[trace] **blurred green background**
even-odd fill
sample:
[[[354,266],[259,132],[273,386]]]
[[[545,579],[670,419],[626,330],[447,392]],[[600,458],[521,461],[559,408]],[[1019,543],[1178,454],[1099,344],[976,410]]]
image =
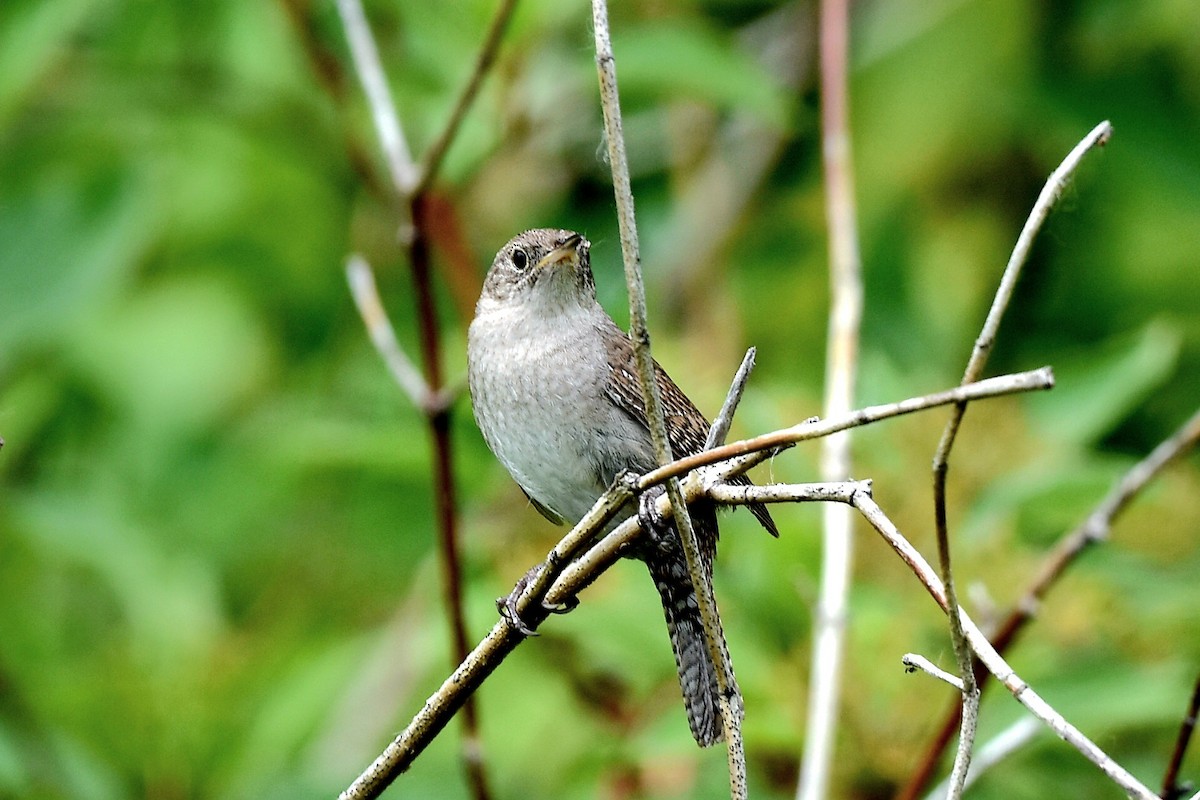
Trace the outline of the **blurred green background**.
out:
[[[411,279],[394,241],[398,216],[332,1],[6,0],[0,6],[0,436],[0,798],[326,798],[345,786],[419,707],[451,666],[434,547],[429,445],[422,419],[391,382],[367,339],[344,284],[343,259],[355,249],[370,258],[405,348],[417,354]],[[878,0],[853,6],[852,114],[866,291],[859,401],[886,402],[956,384],[1012,244],[1045,176],[1096,122],[1113,120],[1113,142],[1090,156],[1038,242],[990,366],[992,373],[1053,364],[1060,380],[1053,393],[972,406],[950,472],[960,584],[981,619],[1012,602],[1054,540],[1094,506],[1111,482],[1194,411],[1200,385],[1200,9],[1192,0]],[[616,1],[611,12],[657,356],[704,410],[714,413],[746,345],[757,345],[760,361],[733,432],[748,436],[819,414],[827,296],[813,3]],[[638,564],[621,564],[507,662],[479,693],[488,771],[499,798],[727,797],[723,755],[691,744],[655,593]],[[585,2],[530,0],[520,5],[493,72],[452,149],[437,188],[434,263],[449,376],[464,373],[464,331],[483,271],[504,240],[528,226],[571,226],[589,235],[602,300],[620,322],[627,318]],[[1200,662],[1200,461],[1193,455],[1166,474],[1056,589],[1011,661],[1046,697],[1149,785],[1157,787]],[[818,509],[778,508],[782,539],[767,540],[744,513],[726,519],[716,587],[747,707],[746,736],[754,797],[791,797],[800,753],[818,558]],[[909,773],[950,698],[947,688],[899,667],[906,650],[953,664],[940,615],[892,553],[864,528],[860,539],[835,782],[837,797],[885,798]],[[420,153],[440,129],[471,67],[494,3],[408,0],[367,4],[412,149]],[[493,603],[561,534],[536,515],[484,446],[462,396],[453,424],[472,639],[495,621]],[[942,412],[882,424],[855,435],[856,476],[875,478],[877,497],[919,547],[932,554],[928,464],[945,418]],[[1047,733],[983,779],[977,798],[1117,796],[1083,759]],[[391,792],[397,797],[466,798],[454,723]],[[814,480],[817,448],[804,445],[757,471],[760,480]],[[983,738],[1020,716],[997,692],[984,704]]]

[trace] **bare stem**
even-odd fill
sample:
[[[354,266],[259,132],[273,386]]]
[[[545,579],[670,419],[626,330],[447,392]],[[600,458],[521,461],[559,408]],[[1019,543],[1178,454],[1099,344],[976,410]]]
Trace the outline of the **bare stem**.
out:
[[[1038,720],[1029,716],[1023,716],[980,747],[972,762],[964,784],[964,789],[968,788],[974,783],[989,769],[1030,742],[1043,729]],[[932,790],[927,796],[927,800],[940,800],[946,797],[950,779]]]
[[[1197,716],[1200,712],[1200,676],[1198,676],[1185,714],[1181,723],[1173,752],[1164,775],[1163,785],[1161,796],[1165,800],[1173,800],[1182,796],[1183,791],[1178,784],[1179,772],[1197,722]]]
[[[578,554],[634,494],[702,465],[692,459],[681,459],[642,477],[624,476],[599,498],[591,510],[548,555],[541,568],[526,585],[515,606],[524,624],[535,629],[547,617],[546,607],[570,601],[618,559],[622,551],[641,533],[636,516],[625,521],[582,555]],[[407,727],[340,797],[344,800],[375,798],[416,759],[478,687],[525,637],[522,633],[502,618],[424,705]],[[806,423],[706,452],[726,459],[764,451],[875,420],[958,401],[1047,388],[1050,382],[1048,369],[1032,373],[1002,377],[932,395],[865,409],[827,423]],[[706,495],[716,502],[743,503],[747,502],[824,501],[851,503],[871,494],[869,482],[783,486],[733,487],[706,481],[688,482],[689,502]],[[715,479],[727,476],[735,466],[712,467]],[[659,498],[659,513],[671,513],[668,498]],[[722,459],[706,461],[709,466]]]
[[[1111,124],[1103,122],[1091,131],[1068,155],[1050,177],[1040,193],[1013,250],[981,332],[977,339],[962,378],[964,384],[977,380],[982,373],[995,340],[1001,320],[1013,294],[1020,272],[1027,260],[1035,237],[1085,154],[1096,145],[1105,143],[1111,134]],[[969,767],[979,705],[979,690],[975,677],[971,655],[956,614],[952,613],[948,616],[953,647],[963,682],[963,704],[959,743],[947,796],[953,800],[960,797]],[[933,460],[933,487],[936,542],[941,575],[952,610],[959,608],[953,573],[946,510],[946,483],[950,453],[966,410],[966,402],[955,406],[947,423]]]
[[[630,308],[630,337],[633,343],[638,374],[657,461],[663,465],[673,460],[651,353],[634,205],[622,127],[615,59],[612,49],[606,0],[592,0],[596,59],[607,146],[614,188]],[[729,762],[731,798],[746,798],[746,767],[740,726],[742,705],[725,645],[708,572],[678,480],[674,477],[667,479],[666,486],[697,601],[709,653],[716,668],[720,709]]]
[[[711,426],[704,445],[705,450],[724,444],[735,413],[738,406],[755,363],[756,349],[751,346],[747,351],[736,373],[721,409]]]
[[[409,149],[381,62],[375,40],[359,0],[337,0],[337,7],[346,33],[355,67],[366,94],[380,142],[395,189],[401,197],[408,197],[417,183],[418,171]]]
[[[960,606],[958,612],[966,640],[991,674],[1012,693],[1015,699],[1059,736],[1078,750],[1130,796],[1146,800],[1153,800],[1156,795],[1116,762],[1044,700],[1008,665]],[[869,495],[855,495],[855,506],[910,568],[946,614],[951,611],[941,580],[921,554],[912,546]]]
[[[961,693],[963,689],[963,683],[960,678],[939,668],[923,656],[913,653],[906,653],[901,660],[909,672],[920,670],[948,684],[956,689]]]
[[[993,640],[997,651],[1004,653],[1028,623],[1033,620],[1045,596],[1082,553],[1096,543],[1106,540],[1117,517],[1140,492],[1168,465],[1200,442],[1200,408],[1183,425],[1122,477],[1083,522],[1062,536],[1008,615],[998,627]],[[938,732],[932,739],[919,763],[919,767],[896,795],[897,800],[914,800],[929,783],[954,728],[958,726],[960,709],[956,706],[948,711]],[[974,667],[977,679],[983,675],[983,667],[977,660]]]
[[[417,378],[411,362],[404,354],[382,308],[369,270],[360,258],[347,266],[353,293],[374,342],[396,380],[425,416],[434,456],[434,490],[445,601],[456,663],[464,663],[469,655],[462,595],[456,496],[451,438],[451,391],[445,389],[442,373],[442,348],[431,274],[426,193],[491,63],[513,8],[513,0],[502,0],[468,82],[444,130],[426,156],[424,168],[419,170],[410,153],[369,24],[359,0],[336,0],[354,63],[365,93],[403,215],[398,236],[413,273],[424,379]],[[487,800],[490,796],[483,765],[476,707],[465,695],[463,762],[474,799]]]
[[[504,34],[516,5],[516,0],[500,0],[487,32],[468,81],[458,98],[445,126],[424,155],[413,194],[422,194],[427,190],[436,176],[443,160],[479,90],[494,61]]]
[[[835,418],[807,420],[796,425],[732,443],[680,459],[651,471],[638,480],[638,491],[643,491],[672,477],[681,475],[699,467],[740,457],[727,474],[743,473],[781,449],[805,441],[821,438],[843,430],[952,403],[1050,389],[1054,383],[1053,374],[1048,366],[1036,370],[1000,376],[944,391],[891,403],[865,407]]]
[[[820,9],[821,118],[827,225],[829,231],[831,302],[826,359],[825,416],[837,416],[852,409],[863,299],[854,192],[854,179],[848,109],[848,0],[823,0]],[[818,604],[814,616],[814,633],[804,753],[796,795],[799,800],[822,800],[828,792],[841,680],[852,557],[852,510],[846,506],[830,504],[823,509],[823,553]],[[825,480],[843,480],[851,470],[850,437],[848,430],[824,439],[820,472]]]
[[[373,344],[398,385],[417,409],[424,411],[434,406],[434,396],[412,362],[402,348],[380,299],[372,270],[364,258],[356,253],[347,259],[346,270],[347,278],[351,293]]]

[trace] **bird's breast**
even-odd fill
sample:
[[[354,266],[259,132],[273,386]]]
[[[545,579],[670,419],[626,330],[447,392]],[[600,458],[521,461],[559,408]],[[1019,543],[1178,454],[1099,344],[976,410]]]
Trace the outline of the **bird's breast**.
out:
[[[606,440],[623,424],[604,395],[608,375],[607,356],[590,317],[585,314],[562,314],[550,319],[521,313],[521,309],[495,309],[477,314],[468,333],[469,380],[475,417],[488,445],[524,490],[537,500],[573,523],[584,515],[612,477],[602,473],[599,455]]]

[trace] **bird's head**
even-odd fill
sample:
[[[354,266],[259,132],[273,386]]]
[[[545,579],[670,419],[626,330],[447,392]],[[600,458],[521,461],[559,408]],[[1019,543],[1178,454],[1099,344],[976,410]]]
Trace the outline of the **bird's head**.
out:
[[[595,287],[589,256],[590,243],[578,233],[560,229],[533,229],[522,233],[512,239],[498,252],[485,280],[479,304],[489,303],[502,304],[540,302],[555,305],[585,304],[595,302]]]

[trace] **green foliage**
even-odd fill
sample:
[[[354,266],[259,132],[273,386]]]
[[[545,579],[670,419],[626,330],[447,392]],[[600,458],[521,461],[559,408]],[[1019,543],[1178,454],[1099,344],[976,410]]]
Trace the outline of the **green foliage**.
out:
[[[409,274],[395,244],[396,208],[333,4],[90,0],[0,2],[0,437],[0,797],[329,797],[345,786],[434,690],[450,667],[440,589],[428,432],[374,354],[346,290],[341,267],[351,249],[370,258],[406,350],[419,353]],[[855,4],[851,100],[866,297],[859,398],[881,403],[956,383],[1012,243],[1047,173],[1095,122],[1114,120],[1113,142],[1088,160],[1039,240],[994,354],[992,372],[1052,364],[1060,382],[1054,393],[972,406],[951,468],[951,514],[961,584],[981,583],[1001,606],[1015,599],[1054,540],[1081,519],[1120,474],[1193,412],[1199,387],[1200,52],[1191,2],[885,2]],[[758,345],[758,368],[733,433],[759,433],[820,413],[827,294],[815,61],[815,8],[805,3],[614,3],[613,25],[658,357],[704,409],[715,411],[746,345]],[[623,562],[501,668],[479,693],[487,769],[501,797],[723,797],[724,757],[690,744],[654,592],[637,564]],[[619,249],[600,131],[586,3],[524,2],[439,180],[434,264],[448,376],[463,372],[463,333],[479,277],[497,247],[520,228],[556,224],[587,232],[603,303],[624,318]],[[1199,661],[1200,475],[1195,455],[1172,469],[1054,591],[1013,655],[1016,668],[1141,778],[1156,785]],[[742,513],[724,519],[717,589],[747,706],[746,732],[754,797],[791,797],[802,738],[811,620],[820,555],[818,510],[780,509],[781,541],[767,540]],[[837,771],[838,796],[878,796],[904,779],[946,699],[945,689],[898,667],[905,650],[952,663],[942,619],[890,551],[862,532]],[[419,154],[439,132],[469,72],[495,4],[412,1],[368,5],[411,147]],[[479,637],[495,617],[490,601],[544,555],[556,532],[533,512],[483,446],[464,398],[453,409],[470,635]],[[931,552],[928,465],[945,415],[931,413],[858,433],[855,469],[918,546]],[[980,797],[1092,796],[1107,790],[1099,773],[1048,735],[986,777]],[[394,790],[399,797],[466,798],[454,723]],[[816,475],[813,446],[780,454],[758,478],[800,482]],[[985,736],[1016,718],[1013,702],[997,693],[985,705]]]

